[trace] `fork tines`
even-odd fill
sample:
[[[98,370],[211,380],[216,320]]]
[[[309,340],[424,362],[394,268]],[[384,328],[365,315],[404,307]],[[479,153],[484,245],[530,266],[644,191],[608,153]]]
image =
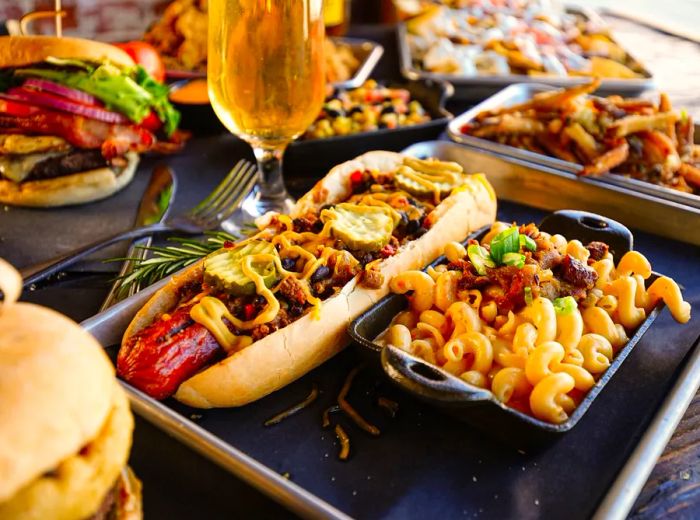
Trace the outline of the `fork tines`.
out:
[[[190,211],[189,217],[204,228],[213,228],[228,217],[239,207],[243,200],[254,187],[257,177],[257,169],[255,165],[242,158],[232,169],[229,173],[209,195]]]

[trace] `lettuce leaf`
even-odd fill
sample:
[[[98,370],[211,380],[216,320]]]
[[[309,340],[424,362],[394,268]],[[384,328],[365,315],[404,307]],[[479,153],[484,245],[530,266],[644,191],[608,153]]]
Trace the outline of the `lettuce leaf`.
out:
[[[140,66],[125,70],[109,64],[103,64],[96,67],[79,60],[62,60],[58,64],[54,58],[52,64],[73,67],[71,71],[52,68],[33,68],[19,69],[15,71],[15,76],[44,78],[91,94],[103,102],[108,109],[120,112],[136,123],[141,123],[153,109],[162,122],[165,133],[169,136],[175,131],[179,122],[180,115],[168,101],[168,87],[157,82]]]
[[[173,107],[168,98],[169,90],[167,86],[158,82],[148,74],[146,70],[139,65],[136,69],[134,78],[138,85],[148,92],[152,97],[152,106],[159,118],[163,122],[165,134],[169,136],[174,132],[178,125],[180,120],[180,113]]]

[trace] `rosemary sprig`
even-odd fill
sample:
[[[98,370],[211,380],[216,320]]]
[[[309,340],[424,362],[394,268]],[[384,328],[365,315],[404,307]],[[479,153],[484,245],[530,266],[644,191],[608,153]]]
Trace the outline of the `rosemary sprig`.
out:
[[[145,258],[136,257],[132,258],[125,257],[108,259],[107,262],[118,262],[130,261],[134,263],[132,271],[120,278],[119,296],[122,297],[127,294],[131,286],[148,286],[192,264],[209,254],[223,247],[226,242],[234,242],[239,239],[234,235],[221,231],[205,232],[206,237],[204,240],[198,239],[175,237],[167,238],[175,245],[142,247],[138,248],[146,251],[151,255]]]

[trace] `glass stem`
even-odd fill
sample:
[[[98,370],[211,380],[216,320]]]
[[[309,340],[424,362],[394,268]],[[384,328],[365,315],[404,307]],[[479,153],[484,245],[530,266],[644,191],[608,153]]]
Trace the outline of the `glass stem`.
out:
[[[270,148],[264,147],[254,147],[254,154],[258,164],[259,174],[258,191],[260,204],[274,203],[289,197],[284,182],[282,174],[282,158],[287,144]]]

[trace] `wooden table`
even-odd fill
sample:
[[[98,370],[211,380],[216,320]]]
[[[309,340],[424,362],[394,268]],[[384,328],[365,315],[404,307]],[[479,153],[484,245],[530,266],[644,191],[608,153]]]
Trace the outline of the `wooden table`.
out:
[[[695,398],[649,478],[629,517],[636,519],[662,518],[700,518],[700,392]],[[617,39],[654,73],[658,90],[668,92],[676,108],[684,107],[696,120],[700,120],[700,45],[622,19],[607,17]]]

